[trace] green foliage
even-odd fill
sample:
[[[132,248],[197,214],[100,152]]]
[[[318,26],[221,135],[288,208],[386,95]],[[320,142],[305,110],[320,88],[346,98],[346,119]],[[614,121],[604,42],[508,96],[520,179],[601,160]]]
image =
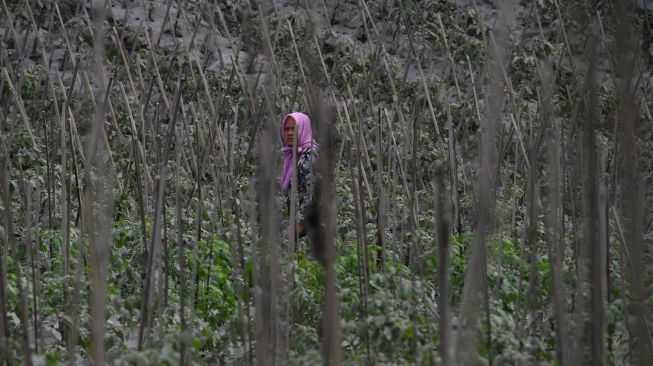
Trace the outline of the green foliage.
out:
[[[229,245],[216,237],[198,242],[197,273],[198,278],[206,278],[208,288],[204,288],[204,299],[198,306],[205,308],[209,316],[207,320],[210,326],[217,327],[222,325],[231,318],[234,314],[236,306],[236,295],[232,279],[234,269],[231,250]],[[193,259],[192,256],[187,256],[187,268],[191,268]]]

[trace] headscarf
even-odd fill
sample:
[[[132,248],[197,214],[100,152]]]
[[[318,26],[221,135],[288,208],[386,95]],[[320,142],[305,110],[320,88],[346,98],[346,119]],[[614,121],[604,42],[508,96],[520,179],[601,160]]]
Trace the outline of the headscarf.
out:
[[[298,155],[310,147],[319,148],[319,144],[313,139],[312,134],[311,122],[309,118],[306,114],[299,112],[293,112],[284,117],[281,123],[280,131],[283,139],[283,131],[286,123],[289,118],[293,118],[296,122],[297,134],[297,153]],[[293,174],[292,160],[293,148],[288,146],[284,146],[280,150],[283,156],[284,162],[280,178],[281,190],[287,190]]]

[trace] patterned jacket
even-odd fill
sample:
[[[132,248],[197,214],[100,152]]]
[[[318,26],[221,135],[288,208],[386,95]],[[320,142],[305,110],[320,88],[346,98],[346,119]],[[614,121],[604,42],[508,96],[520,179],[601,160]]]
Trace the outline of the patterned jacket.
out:
[[[297,159],[297,202],[298,206],[297,213],[297,221],[303,221],[310,205],[314,200],[316,186],[318,178],[318,174],[316,170],[316,164],[318,157],[318,148],[311,147],[303,151],[303,152]],[[287,191],[287,202],[289,209],[291,200],[290,201],[292,182]]]

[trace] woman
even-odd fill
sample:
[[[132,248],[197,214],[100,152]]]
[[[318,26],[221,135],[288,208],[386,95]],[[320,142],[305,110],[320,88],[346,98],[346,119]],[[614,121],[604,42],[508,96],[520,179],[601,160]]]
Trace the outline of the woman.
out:
[[[283,119],[280,127],[283,141],[285,145],[281,150],[284,161],[280,179],[281,190],[286,193],[291,186],[291,182],[294,168],[292,165],[293,155],[293,148],[295,140],[295,127],[297,132],[297,200],[298,204],[297,217],[295,232],[298,238],[306,234],[305,229],[304,220],[315,195],[314,188],[317,181],[317,176],[314,165],[317,160],[319,146],[312,137],[312,133],[311,122],[308,116],[299,112],[287,114]],[[290,193],[288,201],[290,204]]]

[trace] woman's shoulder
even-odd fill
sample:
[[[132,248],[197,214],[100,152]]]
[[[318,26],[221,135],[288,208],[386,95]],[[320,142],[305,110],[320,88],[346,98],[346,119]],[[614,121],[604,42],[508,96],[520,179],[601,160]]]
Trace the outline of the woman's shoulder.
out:
[[[317,161],[318,157],[318,148],[310,147],[302,152],[301,156],[298,159],[297,163],[300,171],[307,170],[311,170]]]
[[[302,153],[300,157],[300,158],[305,159],[312,159],[317,157],[319,152],[318,148],[314,147],[307,147]]]

